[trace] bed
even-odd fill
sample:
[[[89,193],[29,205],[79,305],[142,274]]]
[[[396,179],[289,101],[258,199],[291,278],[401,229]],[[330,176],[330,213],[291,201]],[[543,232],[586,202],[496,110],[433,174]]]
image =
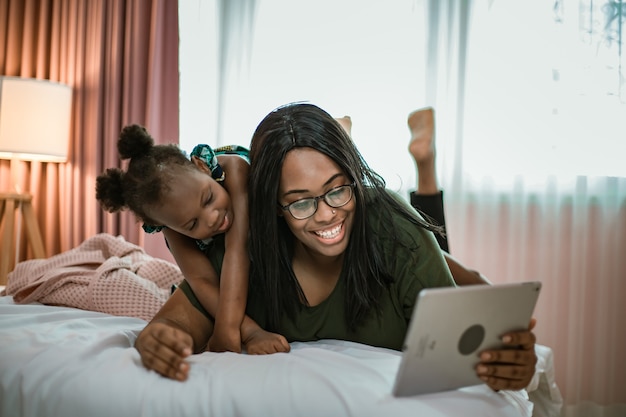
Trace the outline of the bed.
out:
[[[192,356],[190,378],[182,383],[164,378],[142,366],[138,352],[133,348],[134,340],[146,323],[146,319],[131,315],[43,303],[4,294],[0,297],[0,416],[12,417],[75,416],[213,416],[218,417],[241,416],[430,416],[502,416],[506,417],[559,416],[561,400],[554,378],[551,349],[537,344],[537,371],[528,390],[494,392],[483,384],[454,391],[400,399],[390,394],[400,357],[400,352],[345,341],[331,340],[292,344],[292,352],[265,356],[206,352]],[[28,291],[29,295],[38,292],[42,285]],[[60,261],[54,257],[43,262]],[[98,293],[90,285],[91,295]]]

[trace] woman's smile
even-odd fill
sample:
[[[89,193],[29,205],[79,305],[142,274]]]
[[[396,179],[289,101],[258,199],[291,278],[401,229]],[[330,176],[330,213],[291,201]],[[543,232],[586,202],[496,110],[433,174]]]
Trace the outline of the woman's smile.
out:
[[[343,220],[342,222],[330,228],[319,230],[313,231],[313,233],[323,240],[326,243],[330,243],[331,239],[333,241],[339,240],[344,237],[343,229],[344,231],[343,224]]]

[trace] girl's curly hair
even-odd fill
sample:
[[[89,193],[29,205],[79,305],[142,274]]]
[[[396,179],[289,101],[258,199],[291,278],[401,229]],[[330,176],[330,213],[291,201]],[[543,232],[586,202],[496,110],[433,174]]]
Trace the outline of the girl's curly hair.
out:
[[[146,213],[145,208],[160,202],[163,196],[169,189],[169,183],[175,170],[182,168],[189,169],[195,166],[178,146],[174,144],[162,145],[155,145],[154,140],[143,126],[133,124],[123,128],[120,134],[117,145],[119,155],[122,160],[130,159],[126,172],[119,168],[110,168],[96,178],[96,197],[102,207],[109,212],[117,212],[128,208],[139,220],[149,223],[154,223]]]

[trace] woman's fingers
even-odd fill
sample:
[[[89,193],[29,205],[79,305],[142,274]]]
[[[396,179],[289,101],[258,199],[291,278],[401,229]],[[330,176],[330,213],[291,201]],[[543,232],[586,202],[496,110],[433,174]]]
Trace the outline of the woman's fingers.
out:
[[[521,365],[535,365],[537,361],[537,358],[534,349],[511,349],[491,350],[483,352],[480,354],[481,363],[485,364],[494,363]]]
[[[157,322],[152,322],[139,334],[135,346],[140,354],[142,362],[146,368],[153,370],[162,375],[176,380],[183,381],[187,379],[189,369],[189,365],[184,359],[191,354],[192,339],[190,335],[176,328],[166,324]]]
[[[180,362],[176,361],[172,362],[171,359],[164,359],[163,352],[145,351],[142,357],[142,362],[146,368],[153,370],[165,377],[181,381],[186,380],[188,376],[189,366],[185,361],[181,360]]]
[[[476,366],[477,375],[494,390],[516,390],[525,388],[530,382],[534,374],[535,370],[534,360],[530,359],[522,359],[519,357],[515,359],[522,363],[518,365],[509,363],[488,363],[482,362]]]
[[[536,338],[533,332],[529,330],[513,332],[507,334],[502,337],[502,341],[505,346],[512,347],[521,347],[524,349],[533,349],[536,342]]]
[[[518,380],[526,379],[534,374],[534,367],[527,365],[491,364],[480,363],[477,367],[477,373],[481,376],[492,376],[509,379]]]
[[[536,356],[533,351],[529,351],[520,349],[514,350],[506,350],[485,352],[480,356],[487,358],[477,365],[476,371],[479,377],[489,385],[493,390],[512,389],[523,389],[530,383],[535,371]]]
[[[518,379],[510,379],[492,376],[483,376],[485,375],[479,377],[492,389],[496,391],[505,390],[519,390],[523,389],[527,387],[531,379],[516,380]]]
[[[502,339],[505,348],[500,349],[488,350],[481,353],[480,358],[481,362],[477,365],[476,370],[478,376],[494,390],[515,390],[522,389],[528,386],[535,372],[535,366],[537,362],[537,357],[535,351],[535,346],[536,336],[529,330],[513,332],[504,335]],[[534,328],[534,319],[530,324],[529,329]]]

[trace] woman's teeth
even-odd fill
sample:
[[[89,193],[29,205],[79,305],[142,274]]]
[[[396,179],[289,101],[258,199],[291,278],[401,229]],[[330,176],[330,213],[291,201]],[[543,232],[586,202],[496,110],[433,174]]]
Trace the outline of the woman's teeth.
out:
[[[339,235],[339,234],[341,230],[342,224],[339,224],[339,225],[333,228],[328,230],[320,231],[314,233],[324,239],[330,239],[334,238]]]

